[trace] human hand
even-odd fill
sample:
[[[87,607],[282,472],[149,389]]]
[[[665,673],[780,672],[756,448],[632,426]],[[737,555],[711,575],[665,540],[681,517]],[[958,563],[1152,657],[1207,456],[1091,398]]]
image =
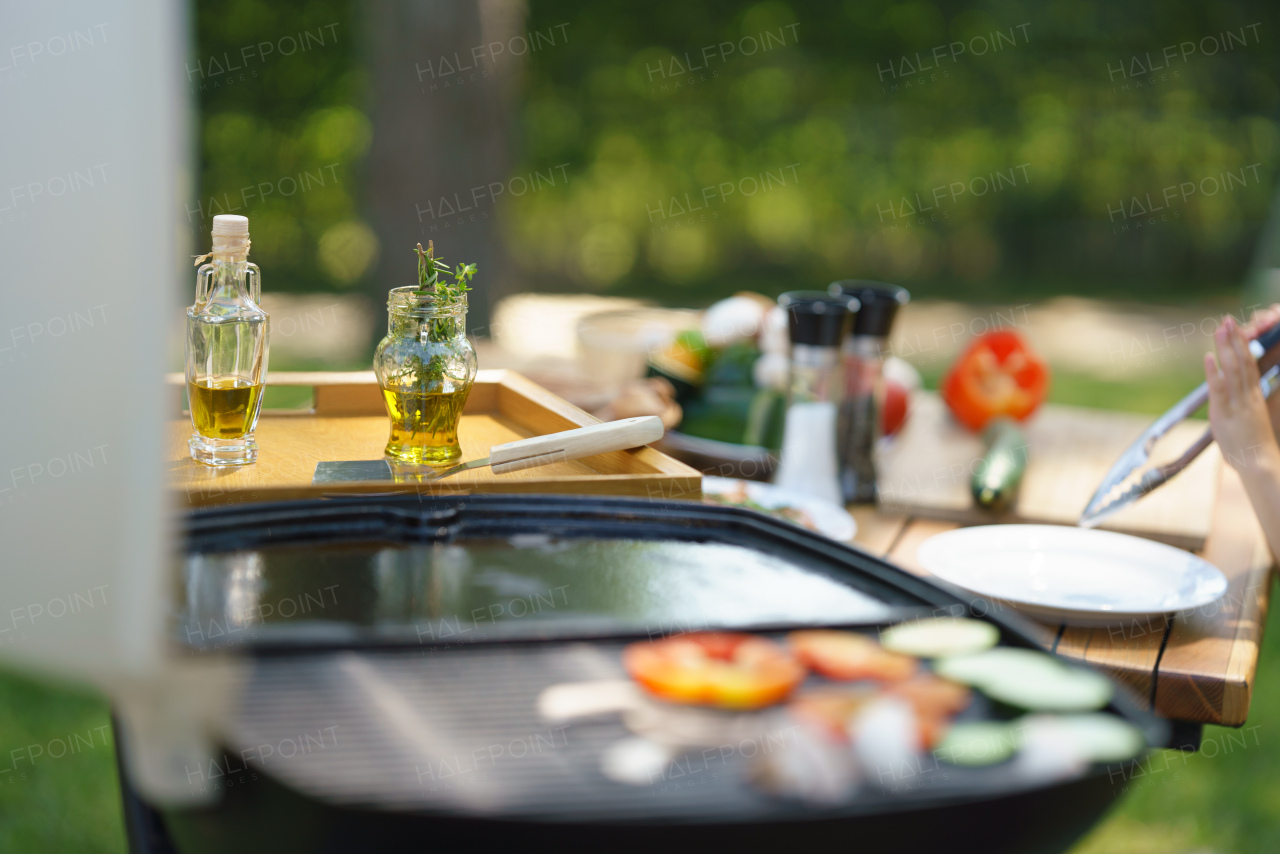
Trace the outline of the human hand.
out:
[[[1267,308],[1257,310],[1242,329],[1247,339],[1256,338],[1280,322],[1280,302]],[[1280,394],[1273,394],[1268,403],[1273,429],[1280,440]],[[1280,348],[1274,348],[1269,355],[1264,355],[1259,364],[1261,370],[1265,370],[1280,362]]]
[[[1269,455],[1273,460],[1280,452],[1265,400],[1260,389],[1258,367],[1248,348],[1248,340],[1237,322],[1228,315],[1214,333],[1215,354],[1206,352],[1204,362],[1209,391],[1209,414],[1213,434],[1229,464],[1241,474],[1262,455]]]
[[[1241,329],[1247,340],[1253,340],[1270,328],[1280,322],[1280,302],[1256,311],[1249,320]]]

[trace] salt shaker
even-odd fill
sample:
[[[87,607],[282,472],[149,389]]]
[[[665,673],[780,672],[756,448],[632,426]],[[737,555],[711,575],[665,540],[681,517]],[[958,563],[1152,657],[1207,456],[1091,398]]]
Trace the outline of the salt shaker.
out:
[[[789,490],[839,503],[841,498],[837,459],[837,421],[841,392],[841,343],[848,333],[852,319],[857,310],[857,299],[815,291],[796,291],[783,294],[778,303],[787,313],[791,350],[791,360],[786,413],[781,453],[773,483]]]
[[[885,347],[897,310],[909,301],[909,294],[904,288],[886,283],[861,280],[841,280],[832,283],[827,290],[831,295],[857,299],[860,307],[843,346],[843,393],[838,425],[839,477],[842,497],[845,503],[875,502],[877,495],[877,475],[874,458],[874,449],[881,432],[881,411],[883,400],[883,362]]]

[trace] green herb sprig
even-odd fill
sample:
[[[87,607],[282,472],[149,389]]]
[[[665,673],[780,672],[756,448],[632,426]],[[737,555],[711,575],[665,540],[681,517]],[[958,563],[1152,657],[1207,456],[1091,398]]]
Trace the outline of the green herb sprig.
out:
[[[429,241],[425,251],[419,242],[415,249],[418,259],[419,295],[433,295],[442,309],[456,306],[470,289],[468,282],[475,274],[477,270],[476,264],[459,264],[452,272],[443,259],[435,257],[433,241]],[[454,282],[450,283],[441,279],[441,272],[453,274]]]
[[[431,297],[438,312],[446,313],[465,302],[465,294],[470,291],[469,281],[477,271],[476,264],[459,264],[451,271],[444,260],[435,256],[433,241],[429,241],[426,251],[417,243],[415,250],[418,260],[418,296]],[[447,376],[447,357],[437,352],[424,364],[420,357],[414,356],[406,361],[405,368],[418,379],[413,385],[427,388],[439,386]],[[448,342],[461,333],[460,318],[444,316],[431,319],[426,326],[427,341],[437,343]],[[453,281],[447,281],[445,275],[452,275]]]
[[[445,311],[455,308],[465,300],[465,295],[470,289],[468,282],[475,274],[477,269],[475,264],[460,264],[451,272],[455,280],[451,283],[441,277],[441,273],[450,273],[447,263],[434,255],[434,242],[429,240],[426,251],[418,242],[415,251],[418,257],[418,296],[432,296],[439,311]],[[436,341],[446,341],[458,335],[456,318],[443,317],[430,321],[427,340]]]

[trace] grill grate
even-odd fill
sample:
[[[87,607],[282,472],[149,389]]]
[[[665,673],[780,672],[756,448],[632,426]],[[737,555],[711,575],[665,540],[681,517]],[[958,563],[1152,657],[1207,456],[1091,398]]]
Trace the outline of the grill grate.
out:
[[[819,811],[761,794],[744,779],[749,756],[785,743],[785,734],[690,752],[645,786],[626,785],[606,778],[598,765],[604,749],[631,734],[616,716],[563,725],[540,719],[536,700],[543,689],[557,683],[626,678],[620,662],[621,642],[595,642],[384,652],[357,652],[256,659],[229,739],[234,752],[298,791],[325,802],[378,808],[510,817],[536,821],[718,820],[771,819]],[[842,814],[910,808],[940,798],[976,798],[1022,788],[1013,781],[963,768],[922,767],[919,790],[891,797],[870,784]]]

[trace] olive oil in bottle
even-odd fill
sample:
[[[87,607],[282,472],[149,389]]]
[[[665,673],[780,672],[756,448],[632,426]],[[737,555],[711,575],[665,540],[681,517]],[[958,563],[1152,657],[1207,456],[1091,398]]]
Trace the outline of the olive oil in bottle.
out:
[[[239,439],[251,432],[257,417],[262,386],[234,378],[225,380],[211,380],[187,383],[193,424],[201,436],[224,439]]]
[[[198,269],[195,303],[187,308],[186,372],[193,432],[188,442],[192,459],[213,466],[250,464],[256,460],[258,449],[253,435],[260,409],[268,355],[268,317],[260,305],[260,270],[246,259],[250,248],[247,217],[231,215],[214,216],[210,260]]]
[[[462,456],[457,436],[459,420],[469,392],[469,387],[456,390],[423,393],[382,388],[382,392],[391,422],[391,435],[385,449],[385,456],[398,462],[423,465],[439,465],[455,461]]]

